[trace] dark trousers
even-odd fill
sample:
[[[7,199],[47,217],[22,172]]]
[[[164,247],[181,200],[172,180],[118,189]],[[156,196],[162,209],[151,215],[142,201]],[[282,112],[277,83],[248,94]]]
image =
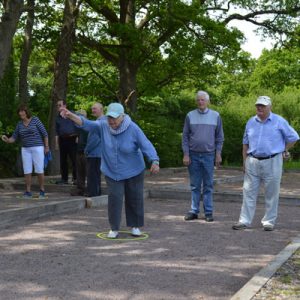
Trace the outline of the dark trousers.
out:
[[[108,214],[111,230],[118,231],[120,228],[121,219],[123,202],[124,194],[125,196],[125,203],[126,225],[129,227],[142,227],[144,223],[144,171],[138,175],[121,181],[116,181],[106,176],[105,178],[107,183],[108,191]]]
[[[61,180],[68,182],[68,170],[69,172],[68,165],[68,159],[69,157],[72,165],[72,174],[73,180],[76,180],[76,153],[77,151],[76,136],[71,136],[73,137],[59,137],[59,142],[60,160]]]
[[[101,195],[101,173],[100,169],[101,159],[99,158],[94,157],[86,158],[87,166],[87,193],[89,197],[92,197]]]
[[[86,158],[84,153],[82,152],[77,152],[76,157],[76,163],[77,181],[77,191],[83,194],[85,192],[85,188],[86,174],[87,174],[86,169],[87,169],[86,162]]]

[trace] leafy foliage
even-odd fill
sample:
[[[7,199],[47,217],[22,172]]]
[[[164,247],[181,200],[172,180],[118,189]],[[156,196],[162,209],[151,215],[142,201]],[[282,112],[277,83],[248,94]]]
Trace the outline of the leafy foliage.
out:
[[[283,116],[299,131],[299,83],[300,79],[299,58],[299,28],[297,13],[299,9],[298,1],[256,1],[252,0],[216,1],[181,1],[177,0],[131,1],[87,0],[81,2],[76,33],[77,41],[72,54],[69,74],[67,102],[71,109],[85,108],[88,112],[92,103],[101,102],[105,105],[121,99],[119,93],[121,77],[120,66],[125,60],[136,73],[136,95],[138,102],[136,113],[130,112],[133,118],[143,129],[148,137],[155,145],[161,158],[162,166],[182,166],[181,139],[182,129],[186,113],[195,108],[194,96],[198,89],[207,90],[211,96],[211,107],[221,113],[225,134],[225,141],[223,151],[223,161],[228,164],[241,162],[241,144],[245,123],[255,112],[253,105],[258,95],[268,94],[273,100],[273,111]],[[50,108],[50,97],[57,45],[60,35],[65,0],[48,1],[42,0],[36,2],[33,41],[33,48],[28,71],[28,80],[31,109],[47,127]],[[20,59],[24,25],[26,19],[24,13],[19,22],[19,26],[14,39],[14,52],[5,76],[0,83],[0,101],[5,110],[0,116],[0,133],[12,133],[17,121],[15,110],[17,106],[16,75]],[[288,34],[276,48],[264,52],[258,60],[251,59],[249,54],[241,51],[240,45],[244,38],[238,28],[229,28],[228,24],[234,19],[247,20],[262,26],[265,30],[265,35],[275,35],[281,37]],[[11,166],[17,154],[17,145],[2,145],[0,152],[1,167],[3,162]],[[120,4],[133,3],[132,15],[128,16]],[[300,155],[300,143],[293,150],[293,156],[297,159]],[[128,80],[130,73],[122,78]],[[246,9],[245,13],[241,14],[241,8]]]
[[[281,92],[288,86],[292,86],[296,87],[299,86],[300,78],[300,49],[297,47],[292,50],[285,48],[277,50],[275,49],[268,51],[264,51],[259,59],[251,77],[252,83],[250,88],[253,90],[260,88],[271,90],[274,92]]]
[[[3,79],[0,82],[0,103],[2,110],[0,116],[0,135],[5,134],[9,136],[12,134],[15,128],[17,120],[16,107],[17,105],[15,97],[16,95],[16,77],[13,59],[11,56],[9,63],[6,68]],[[17,155],[18,149],[17,145],[9,145],[1,141],[0,140],[1,145],[0,158],[0,171],[1,177],[5,177],[14,175],[14,167]]]

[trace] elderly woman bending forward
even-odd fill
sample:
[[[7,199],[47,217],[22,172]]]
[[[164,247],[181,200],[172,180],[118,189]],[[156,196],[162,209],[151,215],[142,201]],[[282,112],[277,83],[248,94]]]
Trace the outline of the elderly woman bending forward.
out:
[[[65,108],[61,109],[61,115],[72,120],[83,129],[88,131],[96,129],[101,139],[101,171],[105,176],[108,189],[108,216],[111,229],[107,236],[110,238],[117,238],[120,228],[123,198],[125,194],[125,209],[127,226],[131,228],[131,234],[135,236],[140,236],[141,232],[139,228],[144,225],[144,204],[143,197],[145,164],[143,154],[151,163],[150,171],[153,173],[159,173],[159,158],[153,145],[147,138],[141,129],[133,122],[129,116],[124,113],[124,109],[122,105],[118,103],[111,103],[108,107],[106,117],[100,120],[93,121],[87,120],[72,113]]]

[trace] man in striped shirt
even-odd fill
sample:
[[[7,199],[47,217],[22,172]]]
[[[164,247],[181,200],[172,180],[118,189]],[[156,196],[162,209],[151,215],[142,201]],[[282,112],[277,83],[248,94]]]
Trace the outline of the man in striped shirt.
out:
[[[184,155],[182,163],[188,167],[190,177],[191,195],[191,208],[185,216],[186,221],[197,219],[200,212],[200,199],[202,193],[203,199],[203,207],[206,222],[213,222],[213,183],[214,163],[218,167],[222,161],[221,154],[224,138],[222,123],[219,113],[208,108],[209,102],[209,96],[207,92],[203,91],[198,91],[196,95],[196,101],[198,108],[188,113],[186,117],[183,130],[182,147]]]

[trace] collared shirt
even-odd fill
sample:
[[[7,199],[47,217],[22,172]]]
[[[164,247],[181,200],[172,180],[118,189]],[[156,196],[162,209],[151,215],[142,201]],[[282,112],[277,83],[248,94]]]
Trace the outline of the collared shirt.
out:
[[[202,153],[215,152],[221,153],[224,140],[224,136],[222,122],[221,118],[218,112],[210,109],[206,109],[203,113],[200,109],[195,109],[187,114],[183,130],[182,143],[182,147],[184,154],[189,154],[190,150],[191,151]]]
[[[268,118],[264,121],[262,121],[256,116],[253,117],[247,122],[243,138],[243,144],[248,145],[249,147],[247,153],[259,157],[264,157],[283,152],[286,144],[299,140],[299,135],[289,124],[284,118],[278,115],[271,112]]]
[[[57,115],[56,120],[56,125],[55,129],[56,131],[56,135],[61,136],[66,136],[77,135],[77,131],[76,127],[73,122],[69,119],[65,118],[63,118],[59,115]]]

